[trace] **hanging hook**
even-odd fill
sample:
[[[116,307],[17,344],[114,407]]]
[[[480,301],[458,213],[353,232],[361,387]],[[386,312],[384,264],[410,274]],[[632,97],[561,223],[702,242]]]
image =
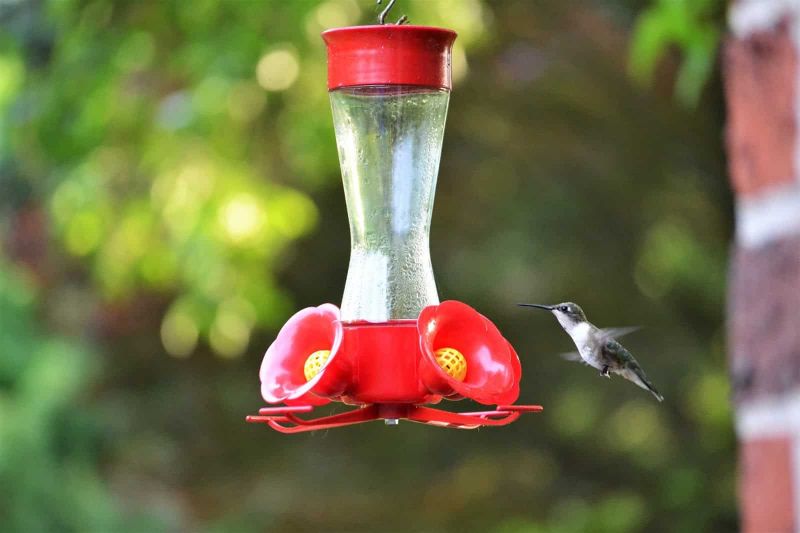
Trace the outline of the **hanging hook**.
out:
[[[385,24],[385,19],[388,13],[392,8],[397,0],[389,0],[387,6],[379,13],[378,18],[378,22],[381,26]],[[382,3],[382,0],[376,0],[376,4],[379,5]]]
[[[389,0],[386,6],[380,13],[378,16],[378,21],[380,25],[384,25],[386,17],[394,5],[397,0]],[[409,21],[407,15],[402,15],[395,24],[401,25]],[[382,0],[376,0],[376,4],[378,5],[382,4]]]

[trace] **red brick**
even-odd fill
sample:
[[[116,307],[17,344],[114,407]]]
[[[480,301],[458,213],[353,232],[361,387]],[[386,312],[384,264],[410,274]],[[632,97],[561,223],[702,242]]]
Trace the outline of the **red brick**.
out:
[[[794,154],[797,126],[795,118],[795,80],[797,76],[797,56],[787,24],[782,24],[777,30],[766,33],[756,33],[745,39],[730,39],[725,46],[724,65],[728,115],[727,133],[727,145],[731,178],[734,189],[740,196],[752,196],[766,188],[795,181]]]
[[[791,441],[789,437],[745,441],[741,444],[740,457],[740,473],[739,486],[742,529],[743,533],[789,533],[794,531],[794,520],[792,474]]]

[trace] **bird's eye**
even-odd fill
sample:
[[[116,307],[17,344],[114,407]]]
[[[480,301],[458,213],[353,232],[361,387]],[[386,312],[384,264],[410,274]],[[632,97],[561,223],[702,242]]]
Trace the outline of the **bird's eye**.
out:
[[[570,310],[568,306],[563,306],[559,309],[563,312],[568,313]]]

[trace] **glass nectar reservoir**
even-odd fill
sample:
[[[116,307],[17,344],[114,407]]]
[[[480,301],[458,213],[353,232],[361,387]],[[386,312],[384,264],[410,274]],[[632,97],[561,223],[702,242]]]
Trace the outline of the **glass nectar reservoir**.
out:
[[[324,35],[329,49],[329,85],[334,124],[351,233],[351,255],[341,309],[342,320],[346,322],[362,321],[377,322],[417,318],[424,307],[439,303],[429,252],[429,231],[450,90],[449,59],[454,33],[444,30],[422,33],[402,26],[364,27],[357,61],[343,61],[341,56],[350,53],[349,42],[353,35],[332,30]],[[441,67],[416,73],[408,65],[438,61]],[[364,47],[364,36],[369,43],[371,33],[379,33],[383,39],[382,46]],[[387,47],[385,38],[388,30],[393,33]],[[375,61],[363,60],[365,55],[375,55]]]

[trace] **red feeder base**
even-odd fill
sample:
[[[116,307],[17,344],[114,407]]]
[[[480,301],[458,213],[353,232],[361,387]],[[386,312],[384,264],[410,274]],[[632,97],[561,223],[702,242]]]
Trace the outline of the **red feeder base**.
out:
[[[342,413],[314,419],[304,419],[297,415],[310,413],[315,407],[308,405],[270,407],[259,409],[259,415],[247,416],[246,421],[252,423],[263,423],[275,430],[287,434],[328,429],[383,419],[391,425],[402,419],[430,425],[460,429],[474,429],[484,426],[503,426],[513,422],[524,412],[541,412],[544,407],[537,405],[498,405],[495,410],[461,413],[457,413],[411,404],[372,404]]]
[[[364,322],[343,323],[339,319],[339,310],[331,304],[301,310],[288,321],[266,353],[260,373],[263,398],[269,403],[286,405],[263,408],[258,415],[246,417],[249,423],[263,423],[280,432],[293,433],[338,427],[382,419],[391,425],[402,419],[442,427],[473,429],[483,426],[504,426],[514,421],[524,412],[539,412],[542,406],[513,405],[518,399],[521,366],[516,352],[490,321],[472,308],[460,302],[447,301],[423,309],[418,319],[374,323]],[[458,413],[427,407],[445,400],[459,400],[466,398],[496,408],[484,411]],[[315,408],[331,401],[359,407],[343,413],[311,419],[302,418]],[[437,359],[437,353],[444,349],[458,354],[465,369],[464,375],[450,374]],[[324,364],[315,373],[307,375],[305,366],[310,354],[328,351]]]

